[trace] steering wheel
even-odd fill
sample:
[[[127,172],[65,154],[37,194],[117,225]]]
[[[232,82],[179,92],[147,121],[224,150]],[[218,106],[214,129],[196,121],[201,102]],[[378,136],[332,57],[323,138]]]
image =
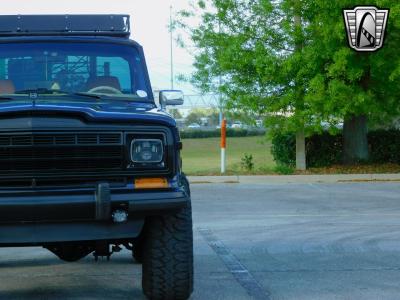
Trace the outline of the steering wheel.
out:
[[[113,94],[124,94],[121,91],[113,87],[107,86],[97,86],[99,87],[95,87],[89,90],[88,93],[96,93]]]

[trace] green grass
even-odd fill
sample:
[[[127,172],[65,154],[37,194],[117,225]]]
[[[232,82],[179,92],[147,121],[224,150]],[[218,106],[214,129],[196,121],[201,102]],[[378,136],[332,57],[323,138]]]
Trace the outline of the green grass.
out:
[[[226,151],[227,163],[227,174],[261,174],[272,173],[276,165],[270,152],[270,142],[264,137],[233,137],[227,139],[227,147]],[[202,139],[183,139],[183,149],[182,153],[183,161],[183,168],[184,172],[190,175],[216,175],[220,174],[220,138],[206,138]],[[240,162],[245,153],[253,155],[254,170],[250,172],[242,169]]]
[[[265,137],[232,137],[227,139],[227,170],[226,175],[246,175],[267,174],[280,175],[297,174],[301,175],[310,174],[344,174],[377,173],[400,173],[400,165],[395,164],[360,165],[354,166],[335,166],[320,168],[312,168],[305,171],[295,171],[293,168],[276,164],[273,160],[270,150],[271,144]],[[183,171],[189,175],[220,175],[220,142],[219,138],[201,138],[197,139],[183,139],[183,149],[182,153],[183,163]],[[250,172],[242,169],[240,162],[245,153],[253,155],[254,170]]]

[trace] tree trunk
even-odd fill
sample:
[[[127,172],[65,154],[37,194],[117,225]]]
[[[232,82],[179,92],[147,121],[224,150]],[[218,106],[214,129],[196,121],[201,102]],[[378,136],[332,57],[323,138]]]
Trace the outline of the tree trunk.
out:
[[[299,170],[306,170],[306,158],[305,139],[304,130],[299,130],[296,134],[296,169]]]
[[[367,116],[363,115],[357,116],[352,115],[344,120],[343,134],[344,144],[343,142],[344,158],[344,164],[354,164],[368,160],[369,156],[368,146],[367,131]]]
[[[301,171],[306,170],[306,159],[305,138],[304,127],[303,123],[296,133],[296,169]],[[296,0],[293,7],[295,12],[294,19],[294,26],[296,30],[301,30],[302,23],[301,16],[301,1]],[[296,82],[296,88],[298,92],[297,95],[298,99],[297,100],[296,109],[300,110],[304,110],[304,95],[303,91],[304,87],[301,82]],[[302,42],[296,41],[295,48],[297,52],[301,51],[303,47]]]

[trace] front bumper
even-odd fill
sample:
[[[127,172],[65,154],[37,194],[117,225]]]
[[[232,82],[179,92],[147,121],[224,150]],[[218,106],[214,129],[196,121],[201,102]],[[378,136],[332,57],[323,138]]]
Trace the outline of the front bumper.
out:
[[[95,191],[87,189],[61,190],[38,190],[0,191],[0,246],[33,245],[54,242],[102,240],[113,240],[134,238],[141,232],[145,216],[169,213],[187,205],[190,199],[182,187],[154,190],[133,190],[128,187],[123,189],[110,189],[107,184],[99,184]],[[111,216],[114,210],[125,210],[128,214],[128,222],[119,224],[113,222]]]

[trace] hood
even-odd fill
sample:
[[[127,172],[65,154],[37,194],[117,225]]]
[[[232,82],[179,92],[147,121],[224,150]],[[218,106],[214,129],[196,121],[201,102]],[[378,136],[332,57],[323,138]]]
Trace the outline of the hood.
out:
[[[30,115],[30,116],[51,114],[62,115],[72,115],[82,117],[88,122],[97,122],[150,124],[155,124],[175,127],[177,122],[167,113],[157,108],[154,103],[133,102],[118,100],[109,100],[83,99],[81,100],[58,97],[54,99],[37,99],[33,100],[28,98],[20,99],[6,100],[0,99],[0,119],[8,115],[18,116],[19,115]]]

